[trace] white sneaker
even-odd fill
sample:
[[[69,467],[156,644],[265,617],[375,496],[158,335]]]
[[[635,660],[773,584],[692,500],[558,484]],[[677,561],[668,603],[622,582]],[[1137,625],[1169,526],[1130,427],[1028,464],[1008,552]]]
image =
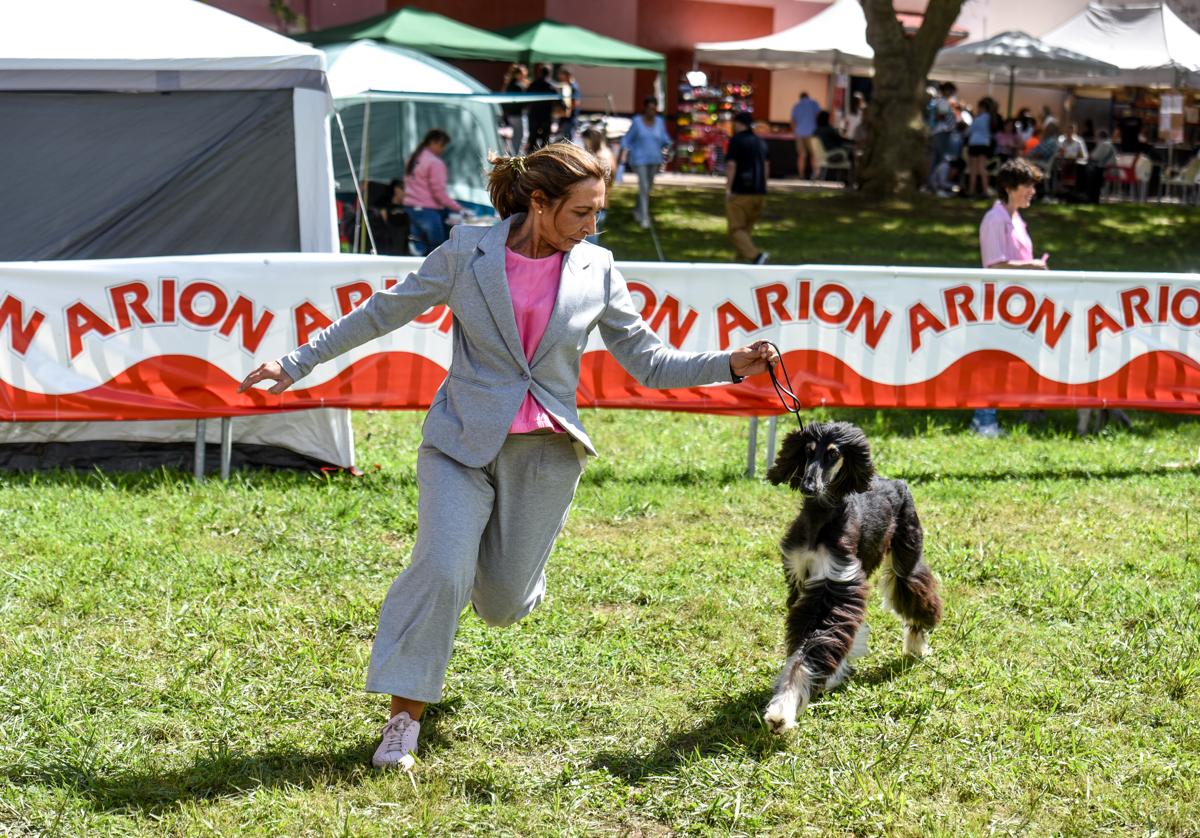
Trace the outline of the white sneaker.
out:
[[[381,731],[381,742],[373,756],[372,763],[376,768],[400,767],[407,771],[411,771],[415,763],[415,755],[420,727],[419,721],[413,720],[407,712],[401,712],[390,719]]]

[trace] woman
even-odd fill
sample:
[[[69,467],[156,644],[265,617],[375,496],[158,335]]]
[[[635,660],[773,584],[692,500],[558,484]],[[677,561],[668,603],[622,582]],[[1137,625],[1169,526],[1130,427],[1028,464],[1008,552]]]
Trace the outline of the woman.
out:
[[[510,625],[530,613],[545,597],[544,563],[563,524],[587,455],[596,453],[579,419],[575,401],[581,355],[591,330],[597,325],[609,351],[639,380],[650,387],[690,387],[765,372],[778,358],[765,342],[727,352],[689,353],[667,348],[641,318],[610,252],[582,241],[595,230],[595,217],[604,202],[606,172],[597,159],[577,146],[559,142],[524,157],[496,158],[489,179],[489,193],[502,222],[490,228],[456,226],[450,238],[399,284],[382,291],[287,356],[260,366],[241,383],[242,391],[261,381],[275,382],[269,392],[281,393],[317,365],[402,325],[433,306],[447,304],[455,316],[451,366],[425,420],[418,456],[418,527],[410,567],[395,580],[382,606],[366,684],[370,692],[391,694],[391,712],[372,763],[412,768],[421,714],[427,703],[439,701],[459,615],[468,602],[489,625]]]
[[[1000,130],[995,133],[994,138],[996,149],[996,154],[1002,163],[1019,156],[1021,141],[1015,120],[1010,118],[1004,121]]]
[[[428,132],[409,158],[406,167],[406,187],[404,204],[417,238],[418,255],[426,255],[447,239],[445,216],[448,211],[463,212],[463,207],[447,194],[448,170],[442,157],[452,138],[444,131],[436,128]]]
[[[505,122],[512,132],[508,145],[510,155],[517,155],[522,154],[525,135],[525,106],[519,103],[507,103],[501,106]],[[505,93],[516,94],[525,93],[529,83],[527,67],[523,64],[515,63],[509,66],[504,78],[503,89]]]
[[[1047,270],[1048,252],[1034,260],[1032,242],[1019,210],[1029,207],[1042,176],[1039,170],[1021,158],[1005,162],[999,169],[996,182],[999,198],[982,219],[979,234],[982,267],[992,269],[1024,269]],[[974,432],[984,437],[996,437],[1001,434],[996,409],[981,409],[976,411],[970,427]]]
[[[657,111],[657,100],[653,97],[645,97],[643,104],[643,112],[632,120],[630,128],[621,141],[622,162],[636,171],[639,185],[638,203],[635,212],[635,219],[642,228],[648,228],[650,223],[649,198],[655,176],[663,161],[662,153],[672,142],[666,130],[664,121]]]
[[[965,192],[967,196],[986,196],[988,189],[987,163],[992,155],[993,144],[992,131],[993,133],[992,116],[995,103],[989,98],[985,98],[978,103],[977,113],[967,129],[966,139],[967,149],[967,176]]]
[[[602,208],[597,215],[595,225],[595,233],[585,239],[592,244],[599,244],[599,237],[602,233],[605,223],[608,203],[607,196],[612,183],[613,174],[616,169],[616,160],[606,141],[603,131],[594,127],[588,127],[582,134],[583,145],[586,150],[598,159],[608,173],[605,182],[606,187],[605,200]]]

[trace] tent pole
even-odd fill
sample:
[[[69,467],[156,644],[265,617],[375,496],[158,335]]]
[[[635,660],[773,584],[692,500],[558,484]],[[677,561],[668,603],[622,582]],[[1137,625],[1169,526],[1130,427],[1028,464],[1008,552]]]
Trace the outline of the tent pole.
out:
[[[344,151],[350,171],[355,190],[358,203],[361,205],[362,201],[362,195],[352,156],[348,146],[348,142],[344,128],[344,124],[340,115],[340,111],[334,109],[334,116],[337,121]],[[367,232],[371,245],[373,256],[377,253],[372,232],[368,223],[367,228]]]
[[[230,479],[232,447],[232,417],[222,417],[220,429],[220,479],[226,482]]]
[[[369,148],[369,137],[371,100],[368,94],[364,107],[362,140],[360,146],[359,170],[362,174],[363,182],[361,188],[356,187],[356,194],[358,201],[356,206],[353,253],[363,253],[361,230],[360,224],[369,227],[369,222],[366,218],[366,208],[363,198],[362,190],[367,188],[366,183],[369,175],[367,169],[367,156]]]
[[[204,482],[206,446],[206,431],[204,419],[196,419],[196,434],[194,446],[194,479],[198,482]]]
[[[1009,65],[1010,75],[1008,89],[1007,116],[1008,119],[1012,119],[1013,109],[1014,90],[1015,80],[1015,65]]]

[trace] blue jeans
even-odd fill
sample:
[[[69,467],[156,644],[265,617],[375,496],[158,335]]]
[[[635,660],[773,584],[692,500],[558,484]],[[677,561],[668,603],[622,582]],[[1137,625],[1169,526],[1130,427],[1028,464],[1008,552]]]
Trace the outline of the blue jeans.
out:
[[[447,232],[443,212],[439,210],[407,207],[405,210],[410,219],[413,237],[416,241],[416,247],[418,254],[423,256],[428,254],[447,239]]]
[[[603,228],[606,218],[606,210],[602,209],[597,215],[596,222],[596,233],[585,238],[586,241],[593,244],[600,244],[599,238],[601,233],[603,232]]]

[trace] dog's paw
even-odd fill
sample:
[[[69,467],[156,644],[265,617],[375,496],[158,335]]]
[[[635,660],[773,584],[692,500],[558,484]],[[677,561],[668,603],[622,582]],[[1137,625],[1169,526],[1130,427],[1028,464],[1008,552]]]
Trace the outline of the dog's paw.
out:
[[[763,718],[773,734],[780,735],[796,727],[796,715],[795,708],[786,706],[786,700],[776,696],[769,704],[764,713]]]
[[[910,626],[905,626],[904,630],[903,645],[903,651],[905,655],[917,658],[922,658],[928,655],[931,650],[927,641],[927,633],[923,630],[914,628]]]

